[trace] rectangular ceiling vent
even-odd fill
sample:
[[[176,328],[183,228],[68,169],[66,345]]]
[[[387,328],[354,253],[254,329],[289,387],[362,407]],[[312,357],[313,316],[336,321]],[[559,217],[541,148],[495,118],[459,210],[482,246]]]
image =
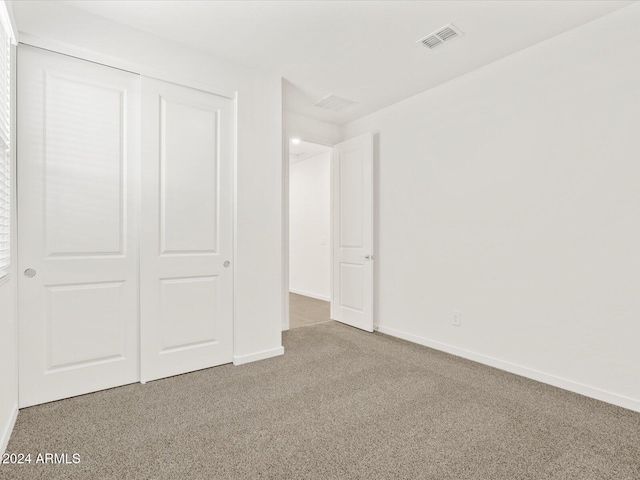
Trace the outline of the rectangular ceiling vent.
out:
[[[465,34],[453,24],[449,24],[445,26],[417,41],[417,43],[420,43],[427,48],[433,49],[453,39]]]
[[[320,100],[314,104],[315,106],[327,109],[338,112],[346,109],[350,107],[356,103],[356,102],[346,99],[330,94]]]

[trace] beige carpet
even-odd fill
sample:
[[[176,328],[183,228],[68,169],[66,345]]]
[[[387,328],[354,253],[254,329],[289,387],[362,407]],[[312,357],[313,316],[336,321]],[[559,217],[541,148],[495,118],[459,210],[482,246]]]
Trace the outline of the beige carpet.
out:
[[[242,366],[223,366],[141,385],[137,384],[21,410],[8,452],[80,453],[80,465],[0,465],[0,479],[350,479],[517,480],[521,479],[640,480],[640,414],[609,405],[380,334],[368,334],[331,321],[285,333],[285,356]]]
[[[295,328],[328,321],[330,320],[330,303],[326,301],[316,299],[309,297],[291,293],[289,295],[290,319],[290,328]]]

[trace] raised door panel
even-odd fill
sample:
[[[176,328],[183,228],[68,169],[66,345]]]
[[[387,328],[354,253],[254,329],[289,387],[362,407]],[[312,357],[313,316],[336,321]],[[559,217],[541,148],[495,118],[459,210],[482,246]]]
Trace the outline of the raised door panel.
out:
[[[161,203],[161,230],[162,254],[207,252],[215,253],[217,249],[217,236],[219,219],[218,210],[218,176],[219,162],[218,139],[219,110],[213,105],[192,105],[176,99],[161,97],[160,124],[161,143],[160,147]]]
[[[362,248],[363,246],[363,171],[363,152],[359,149],[341,151],[339,159],[339,186],[340,190],[339,197],[340,201],[339,205],[340,233],[340,247],[345,248]]]
[[[123,292],[124,282],[105,282],[86,284],[51,286],[46,287],[47,291],[46,315],[47,319],[47,340],[46,344],[47,366],[46,373],[65,368],[77,368],[104,362],[126,360],[126,338],[127,330],[125,321],[126,315]]]
[[[94,83],[88,78],[45,72],[44,113],[44,145],[45,227],[47,255],[75,255],[84,254],[97,255],[122,254],[124,245],[125,174],[125,154],[123,147],[126,141],[125,123],[126,97],[122,90],[107,84]]]
[[[161,280],[160,295],[160,322],[162,333],[161,353],[183,349],[196,348],[217,343],[217,323],[220,318],[218,292],[218,280],[216,276],[202,277],[167,279]]]
[[[340,290],[339,303],[340,307],[346,308],[359,313],[363,313],[363,293],[362,289],[363,281],[363,265],[355,264],[350,264],[342,262],[340,265],[339,278]]]

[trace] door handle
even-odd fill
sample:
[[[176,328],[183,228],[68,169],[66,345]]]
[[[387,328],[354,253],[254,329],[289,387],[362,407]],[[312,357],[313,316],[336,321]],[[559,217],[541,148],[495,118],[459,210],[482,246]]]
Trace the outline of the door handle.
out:
[[[35,276],[37,272],[36,271],[36,270],[29,268],[24,271],[24,273],[25,277],[30,278],[36,277]]]
[[[225,261],[223,264],[224,268],[228,268],[230,266],[230,262],[229,261]]]
[[[364,255],[364,259],[368,261],[373,259],[373,256],[371,255]]]

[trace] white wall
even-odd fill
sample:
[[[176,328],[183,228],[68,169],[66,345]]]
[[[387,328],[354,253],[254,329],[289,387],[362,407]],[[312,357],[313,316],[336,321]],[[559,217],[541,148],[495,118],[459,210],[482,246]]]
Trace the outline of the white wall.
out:
[[[110,21],[59,2],[15,2],[14,10],[22,41],[66,53],[151,75],[157,72],[169,80],[191,84],[195,82],[213,86],[224,92],[238,92],[237,193],[237,257],[235,273],[236,288],[235,363],[241,363],[281,353],[281,327],[283,316],[281,297],[282,273],[282,206],[281,77],[274,72],[245,68],[169,41]]]
[[[377,246],[376,322],[383,331],[640,411],[640,186],[640,4],[635,4],[345,126],[345,139],[370,129],[377,132]],[[462,310],[462,327],[451,326],[452,310]]]
[[[331,203],[330,196],[330,167],[331,153],[327,152],[306,159],[290,163],[289,215],[290,279],[290,292],[330,301],[330,271],[331,267],[330,240]]]
[[[279,75],[270,75],[265,78],[264,73],[257,71],[244,76],[239,86],[239,95],[244,96],[244,102],[239,99],[238,114],[237,260],[236,280],[235,364],[239,364],[283,353],[281,330],[284,314],[281,296],[283,282],[282,265],[283,222],[282,213],[282,146],[281,79]]]
[[[325,122],[292,112],[283,112],[283,126],[285,131],[289,137],[295,136],[311,142],[323,144],[331,146],[342,141],[342,129],[340,126]]]

